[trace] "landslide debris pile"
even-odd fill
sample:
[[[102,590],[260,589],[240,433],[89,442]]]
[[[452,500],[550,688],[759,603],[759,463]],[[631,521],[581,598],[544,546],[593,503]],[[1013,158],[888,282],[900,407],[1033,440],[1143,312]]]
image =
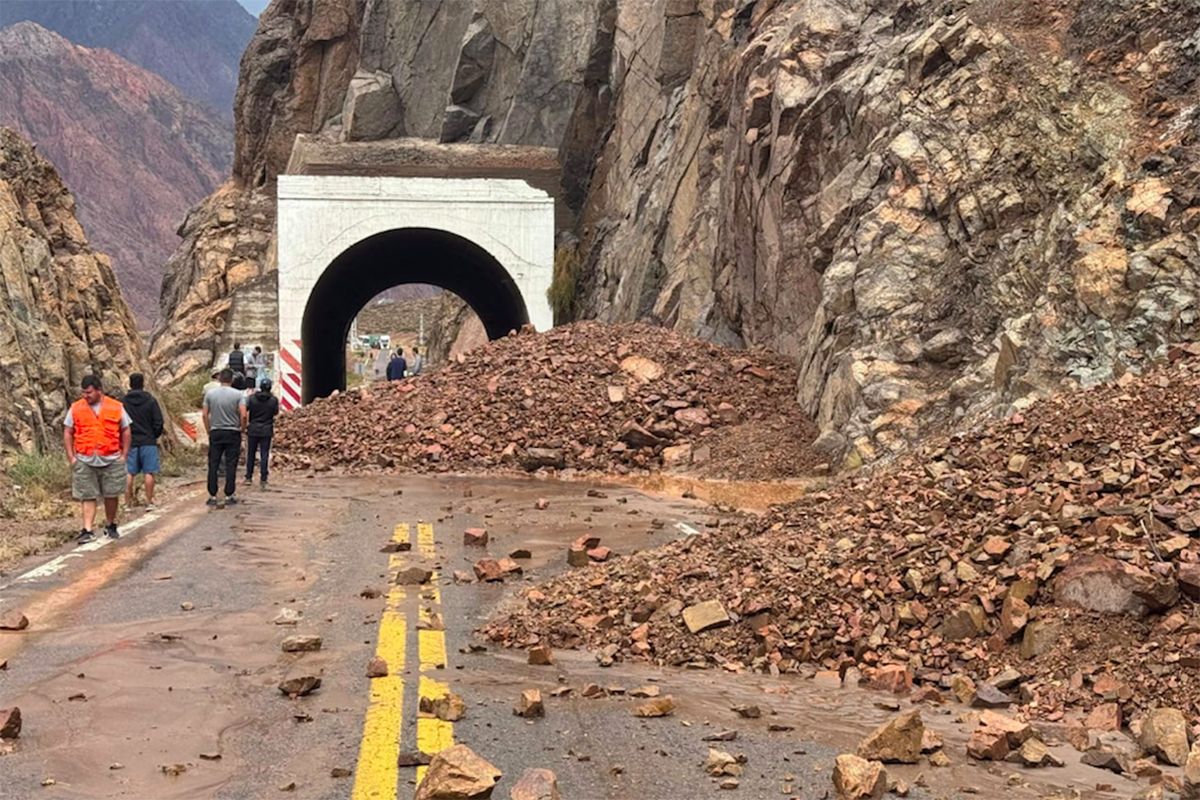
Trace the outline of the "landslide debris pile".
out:
[[[996,706],[1020,702],[1029,714],[1056,719],[1103,704],[1117,720],[1156,704],[1179,707],[1195,718],[1200,712],[1200,631],[1194,605],[1200,598],[1200,361],[1200,345],[1171,351],[1177,360],[1142,377],[1051,398],[1022,413],[930,444],[877,474],[850,479],[766,515],[623,558],[581,568],[520,595],[483,633],[510,646],[590,647],[617,658],[800,674],[857,666],[866,680],[883,680],[898,669],[921,685],[965,691],[966,678],[991,679],[1007,669],[1009,698],[1000,693]]]
[[[766,478],[797,474],[812,468],[816,459],[809,448],[816,431],[794,401],[796,369],[783,358],[764,353],[737,351],[641,324],[610,326],[587,321],[538,334],[526,332],[492,342],[444,368],[400,382],[370,386],[317,401],[280,419],[278,437],[281,463],[299,467],[402,468],[432,471],[514,468],[623,472],[671,467],[749,478]]]

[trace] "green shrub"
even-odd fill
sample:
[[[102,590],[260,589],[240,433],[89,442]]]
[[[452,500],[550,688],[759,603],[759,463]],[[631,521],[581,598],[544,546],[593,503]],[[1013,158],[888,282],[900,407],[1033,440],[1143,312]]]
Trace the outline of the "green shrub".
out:
[[[578,297],[580,289],[581,271],[581,259],[577,245],[564,245],[556,249],[552,282],[547,294],[554,316],[555,323],[559,324],[574,321],[578,312]]]
[[[203,387],[209,382],[209,378],[204,372],[191,376],[169,389],[165,390],[161,399],[165,414],[177,419],[181,414],[199,411],[203,400]]]

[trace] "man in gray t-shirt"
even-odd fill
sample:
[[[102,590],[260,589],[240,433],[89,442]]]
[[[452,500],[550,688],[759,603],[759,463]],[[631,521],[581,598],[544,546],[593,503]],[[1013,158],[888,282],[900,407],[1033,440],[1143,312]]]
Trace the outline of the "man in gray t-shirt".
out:
[[[218,506],[218,468],[223,459],[225,464],[225,502],[231,504],[239,502],[235,496],[237,467],[240,456],[242,433],[247,423],[247,412],[244,393],[232,387],[233,373],[228,367],[219,374],[220,385],[207,391],[203,400],[202,418],[209,437],[208,468],[208,506]]]

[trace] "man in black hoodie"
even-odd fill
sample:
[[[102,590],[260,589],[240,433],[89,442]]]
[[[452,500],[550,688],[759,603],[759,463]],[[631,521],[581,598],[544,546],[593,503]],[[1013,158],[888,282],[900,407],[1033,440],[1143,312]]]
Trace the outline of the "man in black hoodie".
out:
[[[261,486],[265,488],[268,481],[268,463],[273,430],[273,421],[279,410],[279,401],[272,393],[272,382],[265,378],[261,381],[259,390],[245,402],[248,416],[247,435],[247,450],[246,483],[252,482],[256,456],[261,455]]]
[[[134,499],[134,477],[143,473],[147,509],[154,509],[154,493],[156,476],[160,470],[160,464],[157,440],[164,430],[163,414],[157,400],[149,393],[144,390],[144,376],[140,373],[132,373],[129,379],[130,390],[122,401],[131,421],[131,446],[127,461],[126,506],[132,506]]]

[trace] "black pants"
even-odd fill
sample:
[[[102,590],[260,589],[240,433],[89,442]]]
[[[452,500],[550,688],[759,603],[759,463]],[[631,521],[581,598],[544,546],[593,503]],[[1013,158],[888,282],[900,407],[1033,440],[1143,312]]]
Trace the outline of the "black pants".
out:
[[[261,480],[265,483],[268,479],[268,464],[272,435],[260,436],[247,434],[248,445],[246,475],[247,480],[252,479],[257,455],[261,455]]]
[[[209,437],[208,464],[208,492],[211,497],[216,497],[218,489],[218,467],[224,460],[225,484],[225,497],[233,496],[236,490],[237,467],[241,449],[241,432],[232,430],[211,430]]]

